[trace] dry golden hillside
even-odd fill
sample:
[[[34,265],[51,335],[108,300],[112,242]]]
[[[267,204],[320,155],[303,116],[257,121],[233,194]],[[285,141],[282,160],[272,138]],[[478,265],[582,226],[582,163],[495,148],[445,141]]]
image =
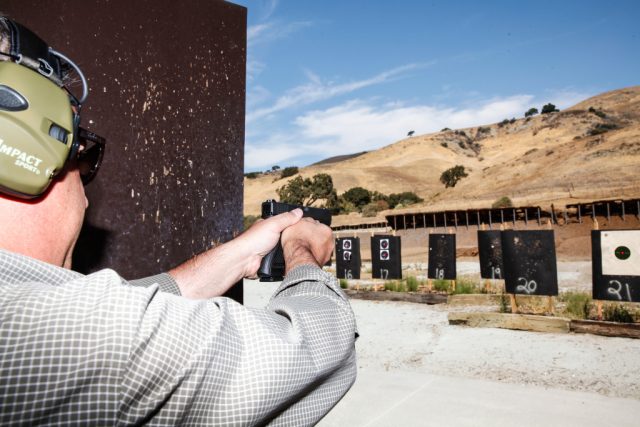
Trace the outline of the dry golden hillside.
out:
[[[413,191],[425,200],[423,204],[410,206],[409,211],[490,207],[495,200],[503,196],[509,196],[516,205],[547,205],[599,199],[640,197],[640,85],[601,94],[560,112],[519,119],[506,125],[498,123],[463,129],[464,135],[450,130],[404,139],[375,151],[334,163],[315,165],[299,169],[302,177],[310,177],[318,173],[330,173],[339,194],[356,186],[387,193]],[[277,198],[276,189],[292,178],[275,180],[272,174],[244,180],[245,215],[258,215],[263,199]],[[444,170],[459,164],[464,165],[469,176],[463,179],[453,188],[446,188],[438,179]],[[350,216],[338,222],[358,222],[358,217]]]

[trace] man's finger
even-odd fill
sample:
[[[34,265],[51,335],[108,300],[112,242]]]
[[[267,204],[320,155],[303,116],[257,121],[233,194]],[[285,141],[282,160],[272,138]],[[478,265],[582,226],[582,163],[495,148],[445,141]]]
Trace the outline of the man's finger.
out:
[[[302,209],[297,208],[297,209],[277,215],[269,219],[269,221],[277,225],[280,232],[286,228],[299,222],[303,215]]]

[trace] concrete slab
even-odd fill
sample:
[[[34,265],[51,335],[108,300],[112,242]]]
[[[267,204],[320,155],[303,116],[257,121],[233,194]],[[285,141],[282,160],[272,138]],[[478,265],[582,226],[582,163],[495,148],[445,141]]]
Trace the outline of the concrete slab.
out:
[[[493,381],[441,376],[416,372],[384,371],[360,369],[358,379],[349,393],[318,425],[322,427],[345,426],[379,427],[388,426],[434,426],[469,427],[488,426],[495,427],[508,426],[531,427],[536,426],[557,427],[600,427],[604,425],[627,426],[638,426],[640,421],[640,401],[626,398],[609,397],[594,393],[580,392],[526,385],[507,384]]]

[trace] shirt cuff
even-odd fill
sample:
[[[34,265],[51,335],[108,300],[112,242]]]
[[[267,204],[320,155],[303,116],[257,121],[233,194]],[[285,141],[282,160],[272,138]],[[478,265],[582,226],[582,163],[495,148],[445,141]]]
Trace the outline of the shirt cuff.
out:
[[[144,287],[148,287],[157,284],[159,287],[160,291],[180,296],[181,294],[177,283],[173,277],[166,273],[162,273],[157,275],[151,276],[144,278],[133,280],[128,281],[129,284],[133,286]]]

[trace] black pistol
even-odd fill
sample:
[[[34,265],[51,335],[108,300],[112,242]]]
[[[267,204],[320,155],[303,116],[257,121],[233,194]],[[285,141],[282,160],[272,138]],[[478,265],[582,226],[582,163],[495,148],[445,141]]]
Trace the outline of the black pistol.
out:
[[[261,217],[264,219],[299,208],[303,210],[303,217],[310,217],[328,226],[331,226],[331,214],[329,210],[320,208],[307,207],[268,200],[262,203],[262,213]],[[285,262],[283,254],[283,250],[280,241],[262,260],[258,273],[261,282],[283,281],[285,270]]]

